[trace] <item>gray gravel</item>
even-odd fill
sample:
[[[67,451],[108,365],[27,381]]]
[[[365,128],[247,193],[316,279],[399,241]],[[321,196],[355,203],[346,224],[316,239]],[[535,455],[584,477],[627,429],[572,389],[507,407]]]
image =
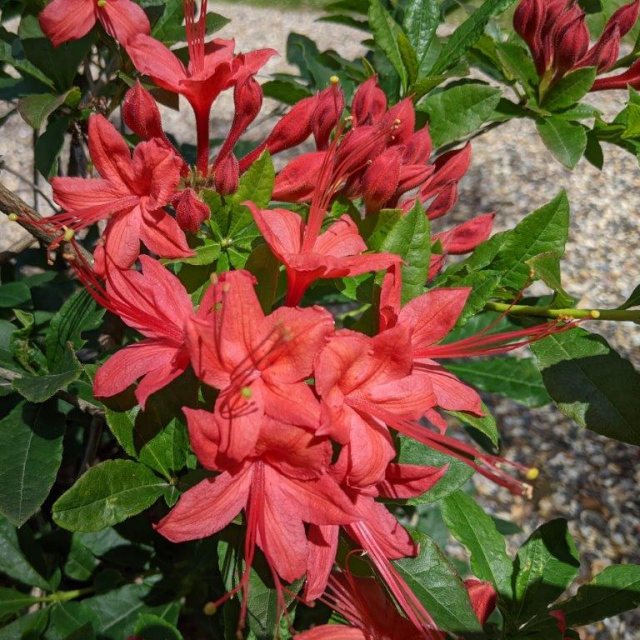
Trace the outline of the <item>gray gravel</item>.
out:
[[[562,168],[543,148],[530,121],[514,121],[475,140],[473,166],[461,185],[460,201],[449,221],[467,219],[470,214],[497,211],[497,230],[511,227],[527,213],[551,199],[562,186],[567,189],[572,207],[571,235],[563,271],[565,287],[586,306],[615,307],[627,297],[640,280],[636,247],[640,236],[640,216],[636,208],[640,186],[638,161],[617,147],[606,146],[606,164],[602,173],[583,160],[573,173]],[[505,455],[543,470],[533,500],[527,502],[477,482],[485,506],[495,514],[514,520],[527,534],[540,522],[559,515],[568,518],[583,556],[582,579],[587,579],[610,563],[639,562],[640,514],[638,449],[617,443],[579,428],[553,408],[527,410],[492,397],[489,401],[502,429]],[[324,48],[333,47],[348,59],[360,55],[362,33],[341,26],[315,23],[313,13],[288,12],[216,3],[216,10],[234,20],[219,34],[225,37],[235,36],[240,50],[270,46],[284,53],[287,33],[294,31],[310,35]],[[14,116],[0,138],[0,151],[8,167],[23,176],[30,176],[29,128]],[[592,323],[590,328],[602,332],[620,352],[640,366],[640,329],[623,323]],[[585,631],[583,640],[637,640],[640,618],[635,612]],[[177,113],[164,110],[165,126],[182,141],[192,142],[192,118],[188,107]],[[223,96],[214,110],[215,135],[227,131],[232,113],[231,96]],[[597,96],[598,105],[609,114],[615,114],[624,100],[624,94],[613,92]],[[0,251],[20,236],[16,226],[0,221]],[[16,177],[4,173],[2,179],[29,201],[31,192]],[[261,76],[277,71],[289,70],[284,58],[273,58]],[[269,117],[263,117],[253,131],[257,139],[269,127]],[[266,100],[265,114],[277,106]]]

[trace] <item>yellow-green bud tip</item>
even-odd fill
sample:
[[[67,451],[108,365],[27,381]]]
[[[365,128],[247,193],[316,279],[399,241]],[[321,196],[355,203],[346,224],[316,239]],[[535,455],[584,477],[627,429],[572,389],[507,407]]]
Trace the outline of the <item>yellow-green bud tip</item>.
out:
[[[97,3],[97,4],[99,8],[103,8],[106,6],[107,2],[107,0],[98,0]]]
[[[600,311],[596,310],[591,310],[590,314],[591,318],[596,319],[597,319],[601,316]]]
[[[532,467],[526,473],[526,478],[531,481],[532,481],[536,480],[539,476],[540,472],[538,468]]]
[[[203,611],[204,615],[209,616],[213,616],[217,611],[217,606],[212,602],[208,602],[203,606]]]
[[[8,215],[8,219],[11,221],[18,221],[19,217],[16,213],[12,213]]]
[[[338,76],[334,75],[332,75],[329,79],[330,83],[334,85],[335,85],[339,84],[340,80]]]
[[[75,231],[73,229],[66,227],[64,227],[64,233],[63,237],[65,242],[68,242],[72,240],[75,235]]]
[[[251,398],[252,394],[252,391],[250,387],[242,387],[241,391],[240,392],[243,398],[247,399]]]

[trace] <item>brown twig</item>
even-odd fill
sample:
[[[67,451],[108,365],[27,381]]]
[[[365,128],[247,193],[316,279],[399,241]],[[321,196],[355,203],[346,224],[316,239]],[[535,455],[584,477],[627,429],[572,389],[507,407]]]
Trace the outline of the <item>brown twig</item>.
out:
[[[60,230],[53,225],[42,225],[43,217],[19,197],[8,189],[0,181],[0,211],[8,215],[17,215],[16,222],[25,229],[35,238],[46,245],[51,244],[54,240],[58,240],[60,236]],[[65,258],[71,261],[78,258],[92,264],[92,257],[90,253],[77,243],[64,243],[62,247]]]

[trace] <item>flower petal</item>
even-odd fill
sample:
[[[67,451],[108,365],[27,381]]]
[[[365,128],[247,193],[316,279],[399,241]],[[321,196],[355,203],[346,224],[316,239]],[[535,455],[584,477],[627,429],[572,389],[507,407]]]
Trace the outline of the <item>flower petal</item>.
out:
[[[91,159],[97,170],[104,179],[122,187],[124,191],[131,193],[131,185],[134,180],[131,156],[128,145],[112,124],[103,115],[92,115],[89,119],[88,143]]]
[[[157,40],[145,34],[139,34],[128,41],[126,45],[127,52],[131,58],[137,70],[144,75],[150,76],[159,86],[174,93],[180,93],[180,82],[187,78],[187,71],[182,63],[170,50]]]
[[[79,39],[89,32],[94,25],[96,20],[94,0],[52,0],[40,13],[38,17],[42,30],[55,47],[67,41]]]
[[[140,240],[141,218],[140,207],[137,206],[127,213],[121,213],[111,218],[106,228],[103,236],[105,241],[105,253],[107,257],[107,265],[110,259],[118,268],[127,269],[135,262],[140,252]]]
[[[163,209],[151,210],[141,207],[142,217],[142,222],[140,226],[140,238],[147,248],[161,258],[174,258],[189,257],[195,255],[193,251],[188,246],[184,232],[179,226],[175,219]]]
[[[150,23],[143,9],[139,6],[130,0],[107,0],[102,7],[98,9],[98,18],[108,33],[122,45],[126,45],[130,39],[140,33],[147,34],[150,32]]]

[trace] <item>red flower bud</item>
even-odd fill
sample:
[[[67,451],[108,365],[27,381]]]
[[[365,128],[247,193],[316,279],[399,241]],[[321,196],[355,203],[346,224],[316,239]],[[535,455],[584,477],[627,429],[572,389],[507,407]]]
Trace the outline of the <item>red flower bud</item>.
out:
[[[400,174],[400,151],[396,148],[390,148],[377,157],[365,172],[362,181],[362,191],[367,213],[379,211],[394,194],[398,185]]]
[[[226,157],[215,169],[215,185],[217,192],[223,195],[227,195],[237,192],[239,181],[239,164],[234,154],[230,153]]]
[[[440,234],[434,235],[434,241],[439,240],[445,254],[450,254],[455,255],[468,253],[474,249],[481,243],[488,239],[491,233],[495,214],[491,213],[477,216]]]
[[[430,156],[432,151],[432,142],[429,131],[428,126],[414,132],[405,145],[405,150],[403,156],[403,164],[419,164],[428,162]]]
[[[572,69],[577,62],[585,55],[589,47],[590,38],[588,29],[585,20],[584,12],[578,11],[578,15],[568,14],[566,19],[563,19],[554,32],[554,40],[553,63],[556,70],[563,72]]]
[[[544,0],[522,0],[515,11],[513,23],[515,30],[527,44],[536,63],[536,67],[541,75],[544,71],[544,60],[543,45],[541,36],[546,14],[546,6]]]
[[[337,148],[335,159],[335,176],[345,180],[374,159],[385,149],[390,130],[385,128],[381,125],[363,125],[350,130],[344,137]]]
[[[302,202],[310,200],[317,183],[319,174],[326,155],[326,152],[313,152],[296,157],[285,166],[276,177],[272,199],[286,202]]]
[[[410,165],[402,165],[400,169],[400,174],[397,194],[400,195],[404,193],[420,186],[433,174],[434,169],[433,165],[412,164]]]
[[[623,90],[630,86],[635,89],[640,89],[640,60],[636,60],[629,68],[628,70],[615,76],[597,79],[590,91],[595,91],[621,89]]]
[[[465,580],[464,584],[468,592],[471,601],[472,607],[481,625],[484,625],[496,606],[497,600],[497,593],[494,588],[489,582],[478,580],[474,578]]]
[[[122,116],[126,126],[143,140],[149,140],[153,138],[165,139],[165,135],[162,127],[161,116],[159,110],[155,101],[151,94],[137,81],[135,85],[126,93],[122,106]]]
[[[236,84],[234,91],[234,106],[235,110],[234,117],[228,136],[218,154],[215,164],[216,166],[226,159],[227,155],[232,152],[235,145],[243,133],[258,115],[262,106],[263,98],[263,93],[261,87],[252,75],[247,75]]]
[[[618,58],[620,46],[620,30],[618,25],[614,23],[607,27],[600,38],[581,60],[578,61],[577,66],[583,67],[590,66],[595,66],[598,72],[602,72],[606,71],[612,67]]]
[[[452,182],[457,183],[465,174],[469,167],[471,160],[471,146],[468,142],[462,149],[451,151],[444,154],[438,157],[435,162],[435,171],[433,177],[426,183],[421,191],[421,195],[425,198],[432,196],[436,193],[448,183]]]
[[[378,85],[377,81],[377,77],[374,76],[365,81],[358,89],[355,94],[352,103],[351,114],[354,126],[366,124],[375,124],[380,121],[387,108],[387,99],[385,94]]]
[[[619,27],[620,38],[624,37],[634,26],[638,18],[640,7],[640,0],[634,0],[634,1],[621,7],[617,10],[616,10],[607,23],[604,30],[611,25],[615,24]]]
[[[331,133],[338,123],[342,115],[345,105],[343,93],[339,86],[335,83],[318,94],[317,101],[317,105],[312,117],[312,128],[316,144],[317,150],[325,150],[328,145]]]
[[[457,201],[458,195],[457,183],[452,182],[443,186],[426,210],[427,217],[432,220],[442,217],[451,210]]]
[[[210,211],[208,206],[198,198],[196,193],[192,188],[187,188],[176,196],[174,200],[174,204],[176,211],[176,218],[179,225],[182,229],[194,233],[198,231],[201,225],[210,215]]]
[[[405,98],[390,109],[387,112],[380,122],[381,126],[391,128],[392,132],[390,140],[390,144],[405,144],[411,137],[414,133],[415,123],[415,111],[411,98]]]

